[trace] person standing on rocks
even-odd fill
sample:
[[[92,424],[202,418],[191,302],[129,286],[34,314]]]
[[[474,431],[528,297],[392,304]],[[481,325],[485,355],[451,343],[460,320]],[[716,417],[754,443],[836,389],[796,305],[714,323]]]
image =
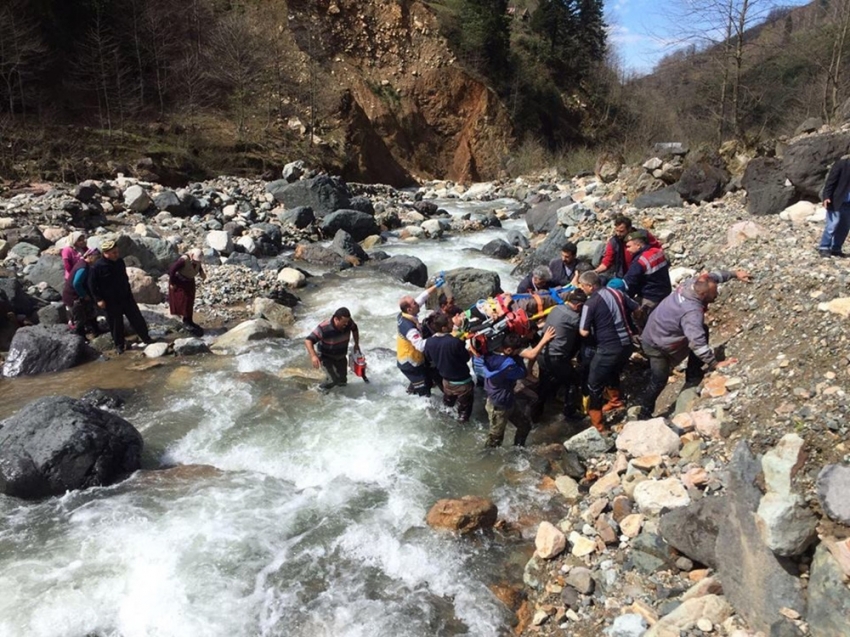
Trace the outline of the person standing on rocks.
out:
[[[95,334],[98,333],[96,318],[97,314],[94,301],[90,291],[89,282],[91,267],[101,256],[100,250],[93,248],[86,251],[81,259],[75,264],[70,273],[70,277],[65,282],[62,293],[63,302],[70,312],[71,322],[74,326],[74,333],[85,338],[87,328]]]
[[[623,279],[626,293],[632,298],[636,298],[642,310],[644,321],[656,306],[673,291],[669,274],[669,264],[661,247],[653,247],[649,245],[647,232],[643,230],[636,230],[627,236],[626,249],[632,259],[630,266]]]
[[[537,267],[527,276],[520,282],[517,288],[517,293],[534,293],[547,290],[554,286],[551,282],[552,277],[552,273],[548,266],[542,265]]]
[[[555,328],[555,337],[544,348],[539,358],[540,380],[538,391],[538,398],[533,409],[533,419],[538,420],[548,399],[553,398],[562,385],[565,389],[563,416],[568,419],[574,418],[578,412],[577,405],[580,401],[578,376],[573,364],[573,360],[578,351],[580,342],[579,327],[581,308],[588,298],[583,290],[574,290],[566,294],[563,305],[556,305],[547,316],[545,326]]]
[[[705,319],[706,308],[717,298],[718,284],[734,278],[743,281],[750,281],[750,275],[744,270],[710,272],[685,280],[674,292],[661,302],[649,318],[641,338],[643,352],[650,362],[650,379],[639,402],[640,406],[639,419],[647,419],[652,417],[657,399],[666,386],[671,370],[688,357],[685,383],[691,386],[698,384],[706,371],[710,371],[717,367],[718,363],[714,350],[709,346],[709,334]]]
[[[425,340],[422,333],[422,326],[418,319],[421,307],[432,293],[444,285],[445,281],[443,277],[437,277],[434,284],[428,288],[415,298],[408,295],[401,298],[399,304],[400,312],[397,317],[397,336],[396,340],[397,356],[397,366],[409,381],[408,392],[419,396],[430,396],[437,371],[429,366],[424,354]]]
[[[531,429],[531,421],[526,413],[517,403],[515,395],[515,384],[527,376],[527,370],[523,359],[534,361],[540,352],[555,336],[555,328],[548,327],[537,345],[533,348],[522,349],[523,341],[522,337],[514,333],[506,334],[501,346],[496,352],[482,356],[473,348],[474,364],[477,374],[483,376],[487,398],[485,406],[489,421],[489,430],[486,447],[501,447],[508,421],[516,427],[514,446],[524,446]]]
[[[603,274],[609,278],[622,278],[628,270],[632,260],[632,256],[626,249],[625,245],[627,237],[634,230],[631,219],[627,215],[618,214],[614,219],[614,233],[607,243],[600,263],[595,269],[596,274]],[[651,247],[661,248],[661,244],[652,234],[647,231],[646,242]]]
[[[85,232],[73,231],[68,236],[68,245],[61,250],[61,256],[63,265],[65,282],[70,279],[72,270],[77,263],[82,260],[87,248]]]
[[[199,336],[203,335],[203,329],[193,321],[193,312],[196,293],[196,278],[205,279],[206,277],[202,264],[203,255],[201,249],[195,248],[176,260],[169,268],[169,302],[170,314],[182,317],[182,322],[194,335]]]
[[[819,256],[826,257],[834,256],[841,257],[848,256],[841,250],[850,230],[850,156],[845,156],[834,163],[828,174],[822,193],[823,204],[826,210],[826,222],[818,248]]]
[[[561,248],[561,256],[549,262],[549,268],[551,275],[550,282],[553,287],[557,287],[566,286],[572,284],[578,262],[577,259],[577,246],[571,242],[566,242]]]
[[[142,315],[132,294],[125,263],[120,256],[115,240],[105,240],[100,247],[103,258],[94,263],[89,279],[92,296],[100,308],[106,311],[107,319],[114,343],[120,355],[126,348],[123,317],[126,316],[132,328],[145,344],[151,344],[153,341],[149,335],[147,323]]]
[[[319,386],[322,391],[326,391],[335,386],[343,386],[347,384],[347,355],[350,338],[353,334],[355,353],[360,351],[358,325],[353,321],[349,308],[341,307],[336,310],[331,318],[320,323],[305,339],[305,346],[310,357],[313,368],[323,367],[326,375],[326,380]]]
[[[586,272],[579,277],[579,286],[589,297],[582,309],[579,327],[579,334],[587,340],[582,352],[587,369],[588,412],[592,426],[600,432],[604,431],[603,411],[618,409],[625,406],[620,397],[620,375],[632,351],[632,337],[635,332],[630,315],[639,308],[637,303],[617,290],[603,286],[597,272]],[[609,401],[603,405],[603,394],[607,388]]]
[[[451,335],[453,325],[451,319],[445,314],[437,314],[432,321],[433,335],[425,340],[424,353],[426,358],[437,371],[442,380],[443,404],[449,408],[457,406],[458,420],[465,423],[469,420],[473,405],[474,387],[469,368],[470,355],[463,341]]]

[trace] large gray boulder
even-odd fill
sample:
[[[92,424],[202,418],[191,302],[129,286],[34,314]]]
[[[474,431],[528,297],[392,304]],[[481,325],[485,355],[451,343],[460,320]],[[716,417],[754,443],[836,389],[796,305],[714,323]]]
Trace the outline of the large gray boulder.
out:
[[[330,249],[343,258],[350,257],[358,260],[361,264],[366,262],[370,258],[365,251],[353,238],[349,233],[342,229],[339,229],[334,236]]]
[[[61,257],[57,255],[47,254],[43,254],[25,276],[34,285],[43,282],[47,283],[53,289],[61,293],[63,289],[65,280],[63,263]]]
[[[742,441],[736,446],[728,468],[729,475],[727,488],[728,498],[727,516],[720,521],[716,547],[717,572],[727,598],[746,621],[750,628],[770,634],[782,630],[787,621],[780,612],[785,607],[805,616],[806,604],[794,563],[787,558],[778,557],[764,544],[754,518],[761,498],[758,482],[762,469],[760,462],[754,457],[746,443]]]
[[[2,371],[4,377],[28,376],[67,369],[96,358],[98,354],[88,346],[84,338],[70,332],[65,325],[39,326],[19,328],[15,333]]]
[[[317,265],[321,265],[333,267],[340,270],[349,268],[352,265],[346,261],[331,249],[318,244],[299,244],[296,248],[293,257],[295,260]]]
[[[847,496],[850,491],[850,466],[835,464],[825,466],[820,472],[817,479],[817,495],[824,512],[832,519],[844,525],[850,526],[850,500]]]
[[[471,268],[458,268],[445,272],[446,283],[451,292],[456,304],[462,308],[470,307],[480,299],[484,299],[502,292],[500,277],[496,272]]]
[[[180,256],[175,246],[166,240],[122,234],[115,239],[119,250],[119,255],[131,266],[137,266],[152,275],[157,277],[167,272],[169,266]]]
[[[27,499],[35,499],[62,494],[66,491],[113,484],[140,468],[143,439],[139,432],[123,418],[79,400],[60,396],[41,398],[29,404],[13,416],[0,423],[0,490],[7,495]]]
[[[332,237],[341,229],[345,231],[352,236],[354,240],[359,242],[372,235],[380,234],[380,229],[373,216],[360,211],[345,209],[341,209],[326,215],[322,220],[320,228],[324,237]]]
[[[545,239],[535,248],[524,251],[520,256],[520,260],[512,272],[513,275],[524,277],[530,273],[537,265],[546,265],[555,258],[560,256],[560,249],[567,239],[566,235],[563,228],[556,225],[547,235]]]
[[[378,270],[387,274],[403,282],[411,283],[420,287],[425,287],[428,277],[428,272],[427,267],[419,258],[405,255],[398,255],[375,262],[374,267]]]
[[[179,196],[172,190],[166,189],[156,194],[153,198],[153,202],[158,211],[166,211],[176,216],[185,216],[191,213],[190,201],[181,200]]]
[[[38,227],[31,225],[18,228],[11,228],[5,231],[5,238],[11,248],[20,243],[25,243],[36,247],[39,251],[43,251],[52,245],[51,241],[47,239]]]
[[[832,134],[812,136],[800,139],[787,147],[783,155],[782,164],[784,176],[791,182],[800,197],[812,201],[820,201],[820,192],[831,164],[842,156],[850,152],[850,132],[837,132]],[[780,208],[778,212],[785,208]]]
[[[283,204],[288,208],[307,206],[311,208],[318,219],[337,210],[346,208],[350,201],[351,196],[347,186],[342,180],[324,175],[310,179],[302,180],[290,183],[283,179],[268,183],[265,189],[274,196],[275,200]]]
[[[751,214],[758,215],[778,214],[798,199],[795,187],[786,185],[786,179],[784,174],[781,160],[776,158],[756,157],[748,163],[743,175],[741,184],[747,193],[747,209]]]
[[[659,523],[659,533],[664,540],[688,558],[716,569],[717,561],[715,552],[718,532],[728,504],[725,497],[706,497],[692,502],[686,506],[672,509],[662,514]]]
[[[726,185],[730,179],[729,172],[709,161],[698,161],[686,167],[675,186],[677,192],[684,200],[694,204],[709,202],[723,195]]]
[[[642,193],[635,198],[633,205],[638,209],[672,207],[674,208],[683,206],[683,200],[675,184],[655,191]]]
[[[509,259],[516,255],[519,251],[518,249],[503,239],[495,239],[485,244],[481,249],[482,253],[488,256],[500,259]]]
[[[558,224],[558,217],[557,210],[573,202],[572,198],[566,197],[565,198],[542,202],[535,205],[526,213],[526,222],[528,229],[532,234],[547,233],[551,232]]]

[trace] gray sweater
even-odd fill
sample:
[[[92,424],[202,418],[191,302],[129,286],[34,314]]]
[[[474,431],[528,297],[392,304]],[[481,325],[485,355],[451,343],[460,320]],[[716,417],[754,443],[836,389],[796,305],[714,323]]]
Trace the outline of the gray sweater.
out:
[[[651,314],[641,337],[642,342],[654,348],[669,353],[675,360],[683,360],[687,355],[689,349],[706,364],[712,364],[716,362],[713,350],[709,345],[704,324],[705,307],[694,291],[694,287],[697,277],[683,281],[676,290],[662,301]],[[735,277],[735,273],[730,271],[717,271],[709,273],[709,277],[717,283],[722,283]]]

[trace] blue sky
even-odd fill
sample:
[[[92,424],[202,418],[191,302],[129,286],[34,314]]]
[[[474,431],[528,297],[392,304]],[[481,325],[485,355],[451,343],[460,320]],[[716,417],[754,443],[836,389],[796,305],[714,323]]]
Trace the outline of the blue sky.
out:
[[[609,43],[619,55],[625,71],[643,74],[651,72],[655,64],[666,54],[686,44],[682,39],[681,8],[684,3],[682,0],[608,0],[605,5],[606,19],[609,26]],[[780,3],[773,0],[765,0],[752,3],[761,12],[779,4],[792,6],[806,4],[806,0],[786,0]],[[693,31],[694,24],[684,25]]]

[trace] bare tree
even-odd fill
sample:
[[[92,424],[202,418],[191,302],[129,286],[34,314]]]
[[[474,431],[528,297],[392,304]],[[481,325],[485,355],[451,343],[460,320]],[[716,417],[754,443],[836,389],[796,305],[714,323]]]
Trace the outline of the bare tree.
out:
[[[835,0],[830,5],[830,14],[824,28],[827,36],[831,39],[830,56],[828,65],[825,73],[822,104],[822,114],[825,121],[830,122],[834,119],[839,106],[839,91],[842,81],[844,55],[850,23],[850,0]]]
[[[40,67],[40,59],[45,50],[39,32],[37,23],[28,13],[26,4],[21,0],[9,0],[0,7],[0,79],[3,85],[3,100],[8,107],[9,115],[14,119],[17,101],[20,112],[26,108],[26,80],[37,72]]]

